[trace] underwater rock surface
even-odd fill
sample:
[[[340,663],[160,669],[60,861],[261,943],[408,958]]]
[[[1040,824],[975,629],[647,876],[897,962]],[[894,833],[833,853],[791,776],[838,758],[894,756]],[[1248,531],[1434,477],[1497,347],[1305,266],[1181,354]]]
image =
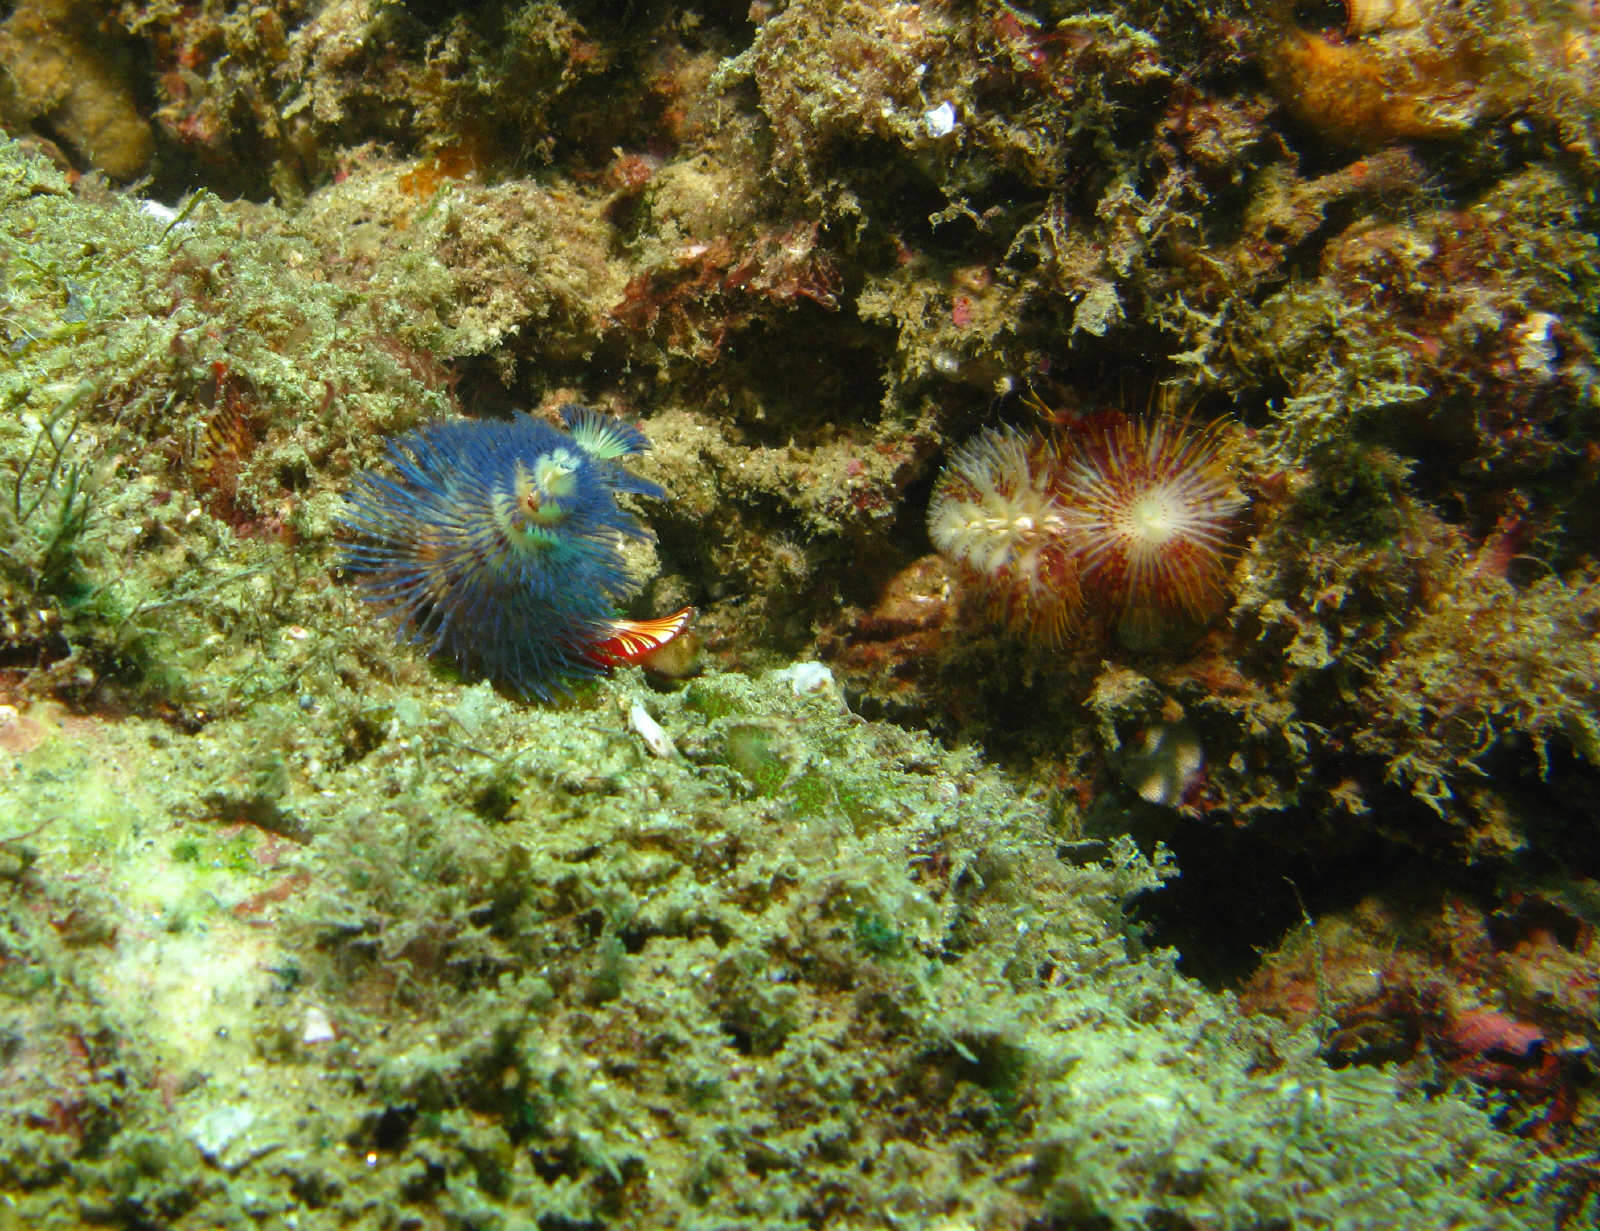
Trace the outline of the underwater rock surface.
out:
[[[799,693],[791,676],[711,675],[662,698],[629,673],[564,712],[516,705],[483,685],[328,696],[308,710],[288,698],[182,738],[157,721],[8,714],[4,813],[36,817],[37,830],[4,843],[6,1086],[0,1165],[17,1227],[101,1221],[216,1227],[244,1216],[282,1226],[390,1225],[408,1209],[463,1225],[787,1226],[890,1218],[1016,1228],[1091,1210],[1117,1227],[1171,1221],[1379,1218],[1396,1227],[1517,1226],[1535,1176],[1527,1151],[1459,1096],[1406,1094],[1388,1073],[1326,1068],[1314,1032],[1249,1021],[1136,941],[1123,908],[1166,876],[1129,842],[1067,847],[1041,801],[1021,798],[973,754],[849,714],[831,683]],[[654,757],[626,722],[630,703],[654,710],[680,755]]]
[[[1583,1227],[1599,1216],[1600,880],[1600,238],[1599,51],[1590,7],[1502,0],[1263,3],[677,3],[208,0],[177,6],[45,0],[14,5],[1,25],[0,356],[0,1227],[927,1227],[962,1228]],[[407,436],[557,424],[570,404],[638,428],[640,452],[605,504],[604,584],[583,609],[609,649],[553,704],[494,692],[376,618],[340,542],[351,496]],[[988,501],[979,474],[954,537],[928,530],[953,465],[1007,439],[1080,463],[1049,498]],[[1094,505],[1085,485],[1119,439],[1159,440],[1185,422],[1205,445],[1162,452],[1165,495]],[[1029,566],[1025,591],[990,592],[1054,508],[1121,537]],[[691,607],[695,624],[633,670],[631,629],[668,629]],[[501,648],[491,608],[464,606],[471,646]],[[407,540],[420,577],[440,546],[424,527]]]

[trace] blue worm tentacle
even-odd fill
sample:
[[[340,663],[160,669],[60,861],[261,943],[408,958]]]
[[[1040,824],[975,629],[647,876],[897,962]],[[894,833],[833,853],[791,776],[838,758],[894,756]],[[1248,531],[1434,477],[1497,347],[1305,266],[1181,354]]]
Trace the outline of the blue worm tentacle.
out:
[[[583,407],[567,406],[561,410],[568,432],[526,415],[506,421],[460,421],[427,425],[389,442],[387,474],[361,473],[353,480],[343,521],[343,566],[369,600],[398,621],[398,638],[453,657],[467,678],[489,678],[521,693],[546,699],[606,669],[595,650],[616,632],[616,607],[630,588],[620,549],[623,537],[645,538],[645,529],[616,502],[619,494],[665,498],[661,487],[633,475],[617,460],[643,452],[649,444],[639,428]]]

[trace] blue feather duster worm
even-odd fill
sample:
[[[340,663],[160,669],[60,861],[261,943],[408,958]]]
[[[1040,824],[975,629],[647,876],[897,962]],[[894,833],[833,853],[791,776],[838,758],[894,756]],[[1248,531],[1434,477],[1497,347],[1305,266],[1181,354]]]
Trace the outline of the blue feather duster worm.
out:
[[[548,699],[568,685],[657,648],[683,627],[690,613],[643,623],[618,619],[614,608],[630,588],[620,552],[623,537],[643,538],[643,529],[616,501],[624,493],[663,499],[664,490],[629,473],[618,459],[645,451],[649,443],[637,428],[574,404],[561,409],[567,432],[524,414],[508,421],[460,421],[428,425],[389,443],[390,474],[361,473],[355,479],[344,521],[344,567],[373,602],[398,619],[400,638],[452,656],[467,678],[487,678],[525,695]]]

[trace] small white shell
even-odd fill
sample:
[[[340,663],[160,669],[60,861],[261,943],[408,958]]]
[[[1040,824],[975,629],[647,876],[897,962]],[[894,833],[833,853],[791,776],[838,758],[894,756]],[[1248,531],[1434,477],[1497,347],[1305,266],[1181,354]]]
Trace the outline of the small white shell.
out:
[[[671,739],[641,704],[634,701],[629,711],[629,723],[642,739],[650,752],[659,758],[670,759],[676,755],[676,749]]]
[[[302,1037],[303,1044],[311,1045],[331,1040],[337,1037],[329,1017],[324,1010],[316,1006],[310,1006],[305,1010]]]
[[[953,103],[947,100],[938,106],[925,112],[923,118],[929,134],[936,138],[943,137],[955,131],[957,124],[957,112]]]

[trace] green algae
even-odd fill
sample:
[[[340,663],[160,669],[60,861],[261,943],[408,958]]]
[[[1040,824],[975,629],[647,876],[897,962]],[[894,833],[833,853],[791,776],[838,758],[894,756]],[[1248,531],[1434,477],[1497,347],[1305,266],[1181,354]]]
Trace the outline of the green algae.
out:
[[[1155,723],[1193,724],[1209,763],[1198,812],[1232,825],[1276,818],[1295,844],[1361,825],[1438,844],[1393,798],[1412,794],[1463,832],[1467,858],[1500,857],[1538,836],[1537,813],[1482,783],[1485,761],[1528,738],[1540,768],[1594,756],[1592,589],[1578,511],[1593,492],[1593,150],[1484,125],[1448,152],[1388,150],[1322,174],[1253,82],[1239,12],[1156,6],[945,9],[791,3],[727,48],[648,23],[605,38],[545,0],[418,35],[398,6],[333,6],[295,36],[208,0],[193,23],[145,14],[205,60],[204,28],[227,32],[205,102],[268,136],[263,176],[297,213],[195,195],[177,220],[1,151],[0,654],[5,659],[5,806],[28,821],[0,839],[7,1025],[0,1059],[23,1079],[0,1132],[1,1225],[386,1226],[412,1219],[463,1226],[987,1226],[1542,1225],[1545,1164],[1490,1127],[1468,1088],[1425,1098],[1385,1071],[1325,1069],[1316,1038],[1243,1017],[1143,947],[1130,917],[1170,868],[1078,840],[1090,804],[1116,803],[1129,746]],[[480,414],[580,393],[647,416],[650,476],[671,487],[648,609],[698,604],[724,663],[782,662],[859,615],[919,545],[914,493],[942,450],[988,417],[1028,418],[1012,394],[1036,381],[1063,419],[1127,397],[1118,366],[1240,416],[1229,459],[1256,501],[1229,616],[1186,649],[1187,631],[1134,648],[1084,637],[1048,656],[973,634],[881,645],[889,669],[918,666],[927,720],[1040,755],[1031,792],[922,737],[852,718],[837,696],[715,671],[666,697],[625,676],[558,711],[524,711],[419,659],[325,574],[341,484],[398,430],[456,409],[456,377]],[[1527,516],[1561,576],[1531,583],[1472,551],[1506,516]],[[1578,141],[1591,126],[1573,65],[1530,114]],[[681,755],[654,757],[625,720],[636,702],[663,723]],[[597,103],[624,82],[621,127],[595,123]],[[633,140],[669,151],[658,169],[628,161]],[[296,77],[280,117],[269,106],[286,63]]]
[[[1405,635],[1402,652],[1377,676],[1378,720],[1362,737],[1371,747],[1391,753],[1389,772],[1437,811],[1449,815],[1453,786],[1484,775],[1479,765],[1498,741],[1517,735],[1529,738],[1540,761],[1547,766],[1553,739],[1590,761],[1600,764],[1600,707],[1595,700],[1595,680],[1600,677],[1600,647],[1591,631],[1600,619],[1600,587],[1591,575],[1575,579],[1543,578],[1521,591],[1498,578],[1468,568]]]
[[[40,1227],[87,1217],[202,1227],[248,1215],[281,1226],[381,1225],[380,1209],[424,1210],[471,1225],[514,1225],[550,1216],[636,1225],[802,1225],[824,1199],[844,1218],[1095,1218],[1130,1228],[1152,1219],[1386,1218],[1397,1226],[1526,1225],[1506,1194],[1532,1193],[1539,1171],[1458,1095],[1407,1095],[1384,1073],[1331,1072],[1313,1057],[1315,1038],[1243,1018],[1140,945],[1122,910],[1168,875],[1121,841],[1098,863],[1066,863],[1050,812],[962,753],[849,714],[830,685],[798,696],[789,680],[710,675],[696,687],[737,701],[739,714],[709,719],[682,693],[648,696],[628,673],[565,712],[519,707],[480,685],[370,698],[383,722],[345,757],[313,768],[308,752],[338,741],[349,712],[330,694],[292,719],[265,706],[176,740],[143,720],[79,721],[13,759],[0,787],[12,799],[47,775],[79,802],[134,773],[165,784],[121,822],[138,840],[116,853],[83,839],[104,825],[94,808],[70,807],[26,842],[36,862],[4,884],[8,971],[31,966],[66,981],[117,1056],[127,1087],[106,1105],[91,1073],[70,1073],[11,1104],[5,1157],[56,1158],[47,1169],[5,1171],[14,1216]],[[299,751],[276,805],[300,823],[294,836],[215,815],[214,781],[258,782],[261,745],[282,745],[288,721]],[[733,764],[732,737],[755,722],[782,733],[801,775],[766,792]],[[105,921],[67,934],[59,925],[67,867],[92,873],[98,889],[77,907]],[[626,723],[627,708],[645,699],[683,756],[653,757]],[[69,1025],[8,976],[8,1011]],[[205,1004],[200,1015],[163,1020],[135,991],[155,980],[157,1003]],[[80,1129],[90,1106],[105,1123],[96,1141]],[[26,1123],[55,1124],[44,1155]],[[870,802],[871,823],[850,815],[850,798]],[[180,931],[149,926],[183,912]]]

